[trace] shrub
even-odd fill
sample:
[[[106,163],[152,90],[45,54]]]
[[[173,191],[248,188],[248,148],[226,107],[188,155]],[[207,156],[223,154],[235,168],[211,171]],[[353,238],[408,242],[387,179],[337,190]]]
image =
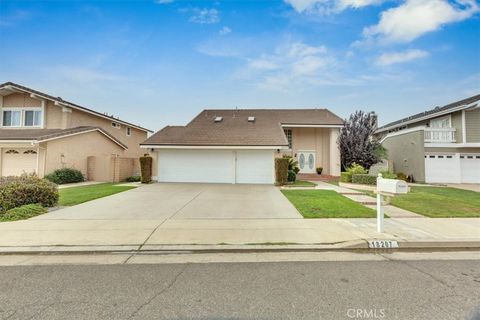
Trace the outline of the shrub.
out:
[[[59,196],[57,186],[53,183],[44,179],[41,179],[34,175],[25,175],[18,177],[9,177],[0,179],[0,214],[14,208],[30,204],[40,204],[44,207],[51,207],[57,204]]]
[[[141,176],[132,176],[125,178],[124,182],[125,181],[126,182],[140,182],[141,180]]]
[[[293,171],[295,174],[296,176],[300,170],[298,166],[298,162],[293,158],[289,156],[285,155],[282,157],[285,158],[289,160],[288,165],[288,169],[289,171]]]
[[[287,178],[288,182],[295,182],[296,180],[296,173],[292,170],[288,170],[288,176]]]
[[[380,173],[382,174],[382,178],[389,179],[397,179],[397,175],[391,172],[387,171],[381,171]]]
[[[151,157],[147,154],[146,154],[142,157],[140,157],[141,175],[141,182],[144,183],[151,183],[152,181],[152,157]]]
[[[8,210],[5,214],[1,215],[0,214],[0,219],[4,221],[11,221],[27,219],[47,212],[47,209],[42,206],[43,205],[37,204],[27,204],[29,205],[25,205]]]
[[[320,174],[322,173],[323,169],[323,167],[317,167],[316,170],[317,174],[321,175]]]
[[[340,182],[344,182],[347,183],[352,182],[352,176],[350,172],[341,172],[340,181]]]
[[[377,177],[372,175],[364,174],[354,174],[352,177],[352,183],[358,184],[375,185],[376,185]]]
[[[368,172],[364,167],[358,164],[354,163],[351,166],[346,169],[346,171],[350,173],[351,175],[358,174],[367,174]]]
[[[277,185],[283,185],[287,183],[288,179],[288,171],[289,159],[287,158],[275,158],[275,180]]]
[[[405,181],[408,181],[408,179],[407,175],[402,172],[400,172],[395,175],[397,175],[397,179]]]
[[[71,168],[61,168],[63,169],[58,169],[49,174],[45,176],[45,179],[57,184],[62,184],[71,183],[82,182],[85,180],[83,174],[78,170]]]

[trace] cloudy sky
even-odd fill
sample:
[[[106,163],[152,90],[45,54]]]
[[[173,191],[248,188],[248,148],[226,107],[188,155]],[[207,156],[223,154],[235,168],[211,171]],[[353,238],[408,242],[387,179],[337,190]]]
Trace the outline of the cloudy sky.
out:
[[[344,118],[357,109],[377,112],[382,123],[480,93],[480,3],[475,0],[296,0],[274,1],[179,1],[172,0],[140,1],[12,1],[0,0],[0,82],[13,81],[103,112],[107,112],[155,130],[169,124],[183,125],[204,108],[287,108],[326,107]]]

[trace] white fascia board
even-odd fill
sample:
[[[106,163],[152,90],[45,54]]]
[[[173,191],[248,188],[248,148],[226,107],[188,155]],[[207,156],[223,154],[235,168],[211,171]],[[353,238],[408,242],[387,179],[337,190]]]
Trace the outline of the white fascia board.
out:
[[[480,143],[426,143],[425,142],[424,147],[433,148],[480,148]]]
[[[281,124],[282,127],[294,128],[298,127],[299,128],[341,128],[345,126],[343,125],[312,125],[294,124]]]
[[[0,143],[3,144],[35,144],[39,142],[35,140],[34,140],[0,140]]]
[[[420,126],[412,128],[402,130],[395,132],[393,132],[388,134],[380,140],[380,143],[382,143],[387,139],[393,137],[418,131],[422,131],[425,130],[426,126]]]
[[[231,150],[232,149],[236,150],[243,149],[267,150],[288,149],[288,146],[205,146],[185,145],[140,145],[140,147],[146,149],[150,148],[155,149],[227,149]]]
[[[382,129],[375,132],[376,134],[405,125],[417,122],[434,118],[440,116],[458,111],[465,110],[463,109],[475,108],[477,105],[478,101],[477,101],[467,105],[462,105],[458,107],[431,114],[418,118],[417,118],[399,123]]]

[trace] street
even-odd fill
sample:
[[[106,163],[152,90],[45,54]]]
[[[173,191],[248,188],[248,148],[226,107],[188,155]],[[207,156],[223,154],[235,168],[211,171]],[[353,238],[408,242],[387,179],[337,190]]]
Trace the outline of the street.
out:
[[[97,265],[23,265],[0,267],[0,318],[5,319],[466,319],[478,319],[480,315],[480,273],[478,260],[390,260],[376,261],[366,259],[362,261],[295,261],[271,262],[113,264]]]

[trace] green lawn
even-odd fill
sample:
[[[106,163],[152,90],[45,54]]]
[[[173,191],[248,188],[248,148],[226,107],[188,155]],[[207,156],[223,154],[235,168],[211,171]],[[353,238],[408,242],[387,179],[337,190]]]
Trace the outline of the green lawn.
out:
[[[430,217],[480,217],[480,193],[472,191],[446,187],[426,187],[413,186],[408,194],[396,196],[392,198],[392,204],[400,208]]]
[[[316,186],[316,184],[308,181],[298,180],[295,181],[295,182],[291,184],[287,184],[286,187],[312,187]]]
[[[376,217],[376,212],[341,195],[334,191],[328,190],[282,190],[282,192],[305,218],[372,218]]]
[[[128,190],[135,188],[134,186],[120,186],[110,183],[106,183],[104,184],[98,184],[92,185],[67,188],[59,190],[60,197],[59,202],[59,206],[71,206],[111,195]]]

